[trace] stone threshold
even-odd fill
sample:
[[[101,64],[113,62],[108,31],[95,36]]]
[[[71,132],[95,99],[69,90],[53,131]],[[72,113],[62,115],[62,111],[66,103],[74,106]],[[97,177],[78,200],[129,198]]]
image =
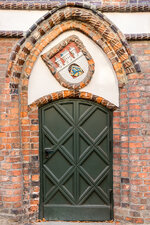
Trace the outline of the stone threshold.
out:
[[[36,225],[115,225],[119,223],[117,223],[112,221],[108,222],[110,221],[106,222],[86,222],[72,221],[74,222],[70,221],[72,222],[64,221],[49,221],[47,222],[38,222],[33,224]],[[28,225],[30,224],[26,224],[24,225]]]

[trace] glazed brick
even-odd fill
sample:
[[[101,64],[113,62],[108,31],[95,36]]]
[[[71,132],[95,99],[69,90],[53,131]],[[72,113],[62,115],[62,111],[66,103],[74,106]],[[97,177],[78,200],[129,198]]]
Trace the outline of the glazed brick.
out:
[[[89,1],[94,4],[92,5],[86,4],[82,1],[84,0],[80,0],[77,2],[63,1],[59,2],[59,5],[55,0],[47,3],[46,2],[38,1],[30,2],[29,0],[25,2],[17,2],[14,0],[13,0],[9,2],[1,2],[0,4],[0,8],[3,9],[17,9],[21,10],[25,9],[30,10],[28,9],[36,10],[41,9],[46,10],[50,10],[54,8],[62,8],[66,5],[67,6],[71,6],[71,7],[75,6],[88,8],[100,10],[102,12],[143,12],[145,11],[149,12],[150,8],[147,0],[137,2],[136,0],[131,0],[127,2],[123,0],[119,1],[120,0],[108,1],[109,2]],[[51,12],[50,12],[46,14],[45,18],[49,17],[51,14]],[[103,14],[99,13],[102,18],[103,18]]]
[[[93,16],[91,12],[85,10],[77,9],[72,8],[70,12],[69,10],[71,9],[67,8],[69,9],[64,10],[64,14],[67,15],[67,19],[72,17],[72,16],[78,20],[81,20],[88,21],[94,28],[96,23],[94,19],[92,21],[91,17]],[[109,22],[104,22],[105,24],[101,25],[98,29],[98,31],[101,31],[104,37],[108,42],[111,41],[111,43],[113,49],[113,45],[117,43],[118,41],[119,40],[115,41],[116,35],[117,34],[113,34],[112,30],[108,28],[107,29]],[[42,51],[45,46],[59,34],[61,33],[61,29],[57,28],[57,30],[55,25],[55,33],[51,34],[48,39],[44,38],[38,48],[39,52]],[[117,49],[116,53],[116,57],[118,56],[121,61],[123,61],[128,58],[128,55],[123,47],[120,41],[120,49]],[[28,50],[32,50],[31,49],[36,42],[36,40],[34,37],[35,32],[32,37],[30,37],[28,42],[26,42],[25,46]],[[124,77],[123,69],[118,71],[117,70],[118,79],[120,83],[120,87],[121,86],[127,81]],[[49,21],[51,27],[54,26],[54,20],[58,20],[59,16],[58,15],[63,12],[60,9],[60,12],[56,14],[54,13],[48,21]],[[26,75],[29,76],[31,72],[33,66],[32,62],[27,69],[26,67],[25,69]],[[72,22],[69,26],[69,22],[66,22],[66,24],[62,30],[67,30],[72,28]],[[135,71],[129,67],[127,70],[127,73],[132,73]],[[17,53],[19,51],[20,47],[21,46],[15,46],[17,47],[13,50]],[[23,61],[22,59],[18,59],[18,61],[19,65],[23,65]],[[134,57],[132,54],[131,58],[133,62],[133,63],[138,63],[136,62],[138,61],[134,60],[133,61]],[[139,68],[138,64],[136,64],[135,70],[136,68],[137,70],[139,72]],[[78,17],[78,13],[81,13],[82,17]],[[116,33],[121,37],[122,36],[120,32]],[[104,50],[107,54],[107,48],[104,48]],[[77,23],[77,29],[80,29],[80,28]],[[92,39],[93,37],[93,36],[91,32],[90,32]],[[34,61],[34,59],[32,60],[34,64],[36,57]],[[10,69],[9,68],[8,74],[10,73]],[[119,75],[122,74],[122,77]],[[18,66],[18,70],[20,69]],[[34,30],[36,27],[35,25]],[[71,12],[73,13],[68,13]]]

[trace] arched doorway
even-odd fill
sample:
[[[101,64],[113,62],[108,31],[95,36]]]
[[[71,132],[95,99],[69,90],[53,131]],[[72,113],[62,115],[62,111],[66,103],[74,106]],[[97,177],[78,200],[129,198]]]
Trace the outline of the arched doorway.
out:
[[[123,35],[116,26],[97,10],[93,10],[93,7],[75,4],[68,4],[51,11],[41,18],[27,31],[26,36],[21,39],[16,45],[11,55],[7,73],[10,77],[9,84],[9,91],[8,98],[10,102],[5,102],[12,105],[11,109],[8,113],[7,121],[8,125],[7,129],[10,129],[10,136],[15,137],[18,142],[17,149],[18,153],[17,160],[21,164],[18,179],[21,185],[18,188],[19,192],[15,193],[16,202],[20,207],[16,212],[20,215],[21,213],[31,218],[37,217],[39,200],[39,172],[38,168],[39,158],[39,136],[38,132],[39,128],[38,111],[37,109],[47,103],[60,99],[75,98],[92,100],[114,111],[119,104],[119,97],[118,86],[121,87],[127,82],[127,74],[138,72],[139,65]],[[28,84],[35,73],[35,80],[39,80],[37,75],[40,75],[42,81],[44,72],[39,70],[40,66],[40,55],[51,49],[51,44],[59,39],[61,34],[66,36],[66,32],[79,32],[79,40],[83,34],[89,38],[88,43],[85,47],[89,46],[90,38],[96,47],[101,49],[112,64],[111,72],[107,80],[105,70],[102,74],[100,81],[99,76],[104,64],[100,68],[101,54],[94,53],[95,71],[98,72],[92,75],[95,81],[90,90],[88,85],[85,90],[83,87],[86,84],[82,82],[80,91],[67,87],[65,90],[63,86],[53,90],[53,87],[56,87],[53,82],[47,82],[49,89],[45,93],[45,86],[43,84],[44,92],[41,92],[42,89],[40,81],[40,86],[36,90],[36,94],[40,92],[40,96],[34,95],[33,86]],[[108,209],[108,215],[110,215],[112,206],[111,199],[111,188],[106,186],[106,193],[108,201],[103,200]],[[42,210],[44,209],[43,199],[45,192],[41,188],[41,218],[45,215]],[[19,133],[11,133],[16,131],[16,127],[12,131],[9,126],[13,123],[14,126],[19,125]],[[115,72],[113,77],[117,81],[108,85],[111,75]],[[97,218],[97,220],[106,220],[112,218],[112,215],[104,218]],[[118,190],[120,187],[120,180],[114,180],[114,185],[118,184]],[[115,200],[115,206],[121,205],[120,199]],[[15,121],[12,120],[12,112],[16,112]],[[90,155],[96,160],[95,155],[99,157],[97,152]],[[6,163],[11,159],[11,154],[6,157]],[[46,154],[42,152],[40,158],[42,161]],[[28,95],[34,96],[31,101],[28,101]],[[111,91],[115,84],[116,89],[115,94]],[[91,204],[87,213],[91,212],[93,204]],[[111,140],[106,143],[111,147]],[[4,185],[2,189],[10,189]],[[54,78],[51,73],[51,77],[47,72],[48,77]],[[103,91],[101,92],[95,92],[95,89]],[[8,144],[6,150],[10,151]],[[95,58],[99,59],[98,60],[97,66]],[[108,156],[111,163],[112,157]],[[117,197],[118,192],[113,194]],[[103,93],[110,93],[107,96]],[[87,170],[88,166],[82,169]],[[115,96],[117,101],[113,101]],[[118,166],[114,169],[118,171]],[[12,186],[13,191],[16,186]],[[80,205],[78,213],[82,207]],[[99,196],[98,192],[94,195]],[[31,87],[28,92],[29,85]],[[101,160],[101,156],[97,161]],[[85,167],[84,163],[81,167]],[[108,109],[107,114],[110,114]],[[15,147],[11,146],[12,150]],[[12,179],[12,174],[9,178]],[[68,215],[68,210],[65,214]],[[103,215],[102,210],[100,215]],[[125,203],[126,207],[129,205]],[[97,89],[95,87],[97,83]],[[103,111],[105,111],[101,105]],[[77,205],[75,203],[73,207]],[[89,185],[87,180],[87,185]]]
[[[112,177],[112,131],[112,112],[108,109],[94,102],[81,99],[63,99],[45,105],[39,109],[40,127],[40,155],[41,181],[40,210],[41,218],[45,218],[48,220],[86,220],[101,221],[113,219],[113,201],[112,190],[113,186]]]

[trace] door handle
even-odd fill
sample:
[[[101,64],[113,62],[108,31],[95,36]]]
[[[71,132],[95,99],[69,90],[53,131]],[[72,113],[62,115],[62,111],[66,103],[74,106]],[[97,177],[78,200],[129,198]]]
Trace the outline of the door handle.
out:
[[[45,148],[44,151],[45,149],[46,159],[49,155],[50,154],[51,154],[55,151],[51,148]]]
[[[51,154],[55,151],[53,149],[49,148],[45,148],[45,152],[49,154]]]

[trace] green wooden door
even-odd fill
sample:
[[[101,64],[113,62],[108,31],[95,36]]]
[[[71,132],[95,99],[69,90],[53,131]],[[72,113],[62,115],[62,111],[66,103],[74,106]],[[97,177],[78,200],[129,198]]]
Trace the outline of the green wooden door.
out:
[[[66,99],[57,101],[44,106],[40,110],[40,154],[41,174],[40,215],[48,220],[83,220],[100,221],[112,219],[112,150],[111,148],[112,132],[111,118],[112,114],[109,110],[96,103],[90,101],[75,99]]]

